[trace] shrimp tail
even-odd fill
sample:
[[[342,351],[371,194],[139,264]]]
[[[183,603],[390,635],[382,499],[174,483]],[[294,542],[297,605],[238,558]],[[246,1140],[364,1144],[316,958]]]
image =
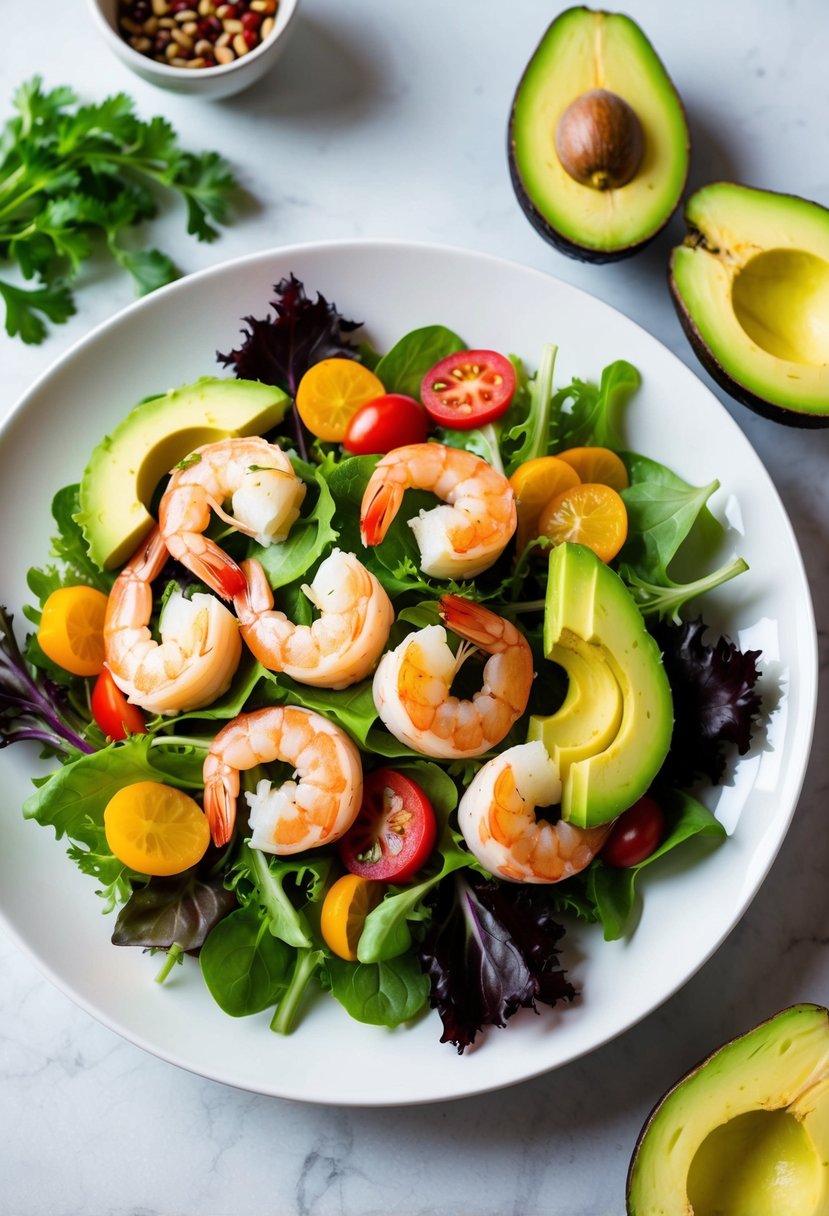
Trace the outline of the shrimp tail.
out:
[[[220,776],[206,781],[203,804],[214,845],[222,848],[230,839],[235,825],[236,811],[236,798]]]
[[[360,526],[363,543],[367,547],[381,543],[384,538],[402,503],[404,487],[396,482],[384,481],[372,488],[370,484],[362,502]]]
[[[501,618],[481,605],[458,595],[446,594],[439,601],[440,620],[458,636],[483,650],[491,653],[496,647],[502,636],[504,623]]]
[[[230,600],[244,592],[246,585],[245,574],[238,564],[209,539],[199,537],[204,543],[203,551],[196,553],[191,549],[189,553],[188,568],[215,593],[225,600]]]

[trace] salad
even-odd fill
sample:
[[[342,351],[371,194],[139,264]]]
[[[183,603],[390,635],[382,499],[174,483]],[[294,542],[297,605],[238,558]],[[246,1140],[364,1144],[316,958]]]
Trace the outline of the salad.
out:
[[[600,922],[609,941],[629,932],[640,872],[693,835],[722,839],[725,831],[699,798],[700,787],[721,781],[733,752],[746,753],[760,708],[757,659],[709,632],[699,612],[707,592],[747,569],[741,558],[678,583],[668,569],[687,551],[699,562],[716,523],[705,505],[719,483],[694,488],[658,461],[624,448],[624,412],[634,408],[639,373],[623,360],[606,367],[599,381],[554,386],[555,347],[544,348],[536,371],[504,353],[478,349],[442,325],[424,325],[381,353],[330,303],[291,277],[276,285],[273,315],[246,318],[242,343],[219,358],[243,386],[274,386],[280,407],[267,430],[179,451],[147,501],[148,527],[123,554],[96,535],[87,476],[55,493],[53,555],[29,572],[31,634],[20,644],[4,611],[0,710],[4,743],[33,739],[60,764],[37,782],[23,813],[69,841],[69,857],[93,878],[114,923],[112,942],[164,953],[159,980],[191,954],[220,1008],[236,1017],[272,1010],[272,1029],[292,1030],[315,987],[325,989],[357,1020],[393,1027],[435,1007],[447,1041],[463,1052],[485,1026],[503,1026],[519,1008],[571,1001],[576,994],[560,962],[561,940],[572,917]],[[657,729],[637,736],[631,707],[643,683],[669,707]],[[577,632],[590,586],[621,631],[591,638]],[[622,661],[626,629],[656,662],[631,670]],[[159,416],[176,393],[138,405],[134,417]],[[575,778],[587,765],[594,793],[581,797]]]

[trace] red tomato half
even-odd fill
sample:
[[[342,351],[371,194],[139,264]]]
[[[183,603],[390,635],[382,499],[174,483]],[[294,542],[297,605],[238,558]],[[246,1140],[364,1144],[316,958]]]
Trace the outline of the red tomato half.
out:
[[[104,668],[97,679],[91,697],[91,706],[94,719],[104,734],[114,740],[123,740],[129,734],[146,733],[144,714],[140,708],[129,703],[124,695],[115,683],[108,669]]]
[[[602,860],[616,868],[627,868],[637,865],[651,856],[661,842],[664,832],[664,816],[659,804],[649,796],[645,795],[620,815],[600,853]]]
[[[468,350],[455,353],[440,361],[424,377],[421,383],[421,395],[424,406],[434,421],[443,426],[455,429],[472,429],[490,422],[505,412],[512,400],[516,387],[515,371],[509,360],[494,351],[484,350]]]
[[[344,866],[352,873],[366,878],[389,882],[405,882],[423,866],[434,846],[437,834],[436,817],[430,801],[420,786],[403,774],[386,767],[371,772],[364,780],[363,801],[356,821],[339,843],[338,850]]]
[[[426,441],[428,426],[428,418],[422,405],[413,398],[403,394],[390,393],[374,398],[359,408],[350,421],[342,445],[354,455],[384,454],[397,447]]]

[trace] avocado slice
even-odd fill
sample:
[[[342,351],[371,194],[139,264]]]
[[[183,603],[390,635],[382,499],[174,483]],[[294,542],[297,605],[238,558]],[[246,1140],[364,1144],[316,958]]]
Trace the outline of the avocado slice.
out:
[[[544,654],[563,665],[570,678],[596,698],[593,711],[587,698],[566,696],[562,707],[551,716],[532,719],[529,738],[541,738],[551,755],[559,759],[562,781],[561,817],[579,827],[593,827],[611,821],[646,792],[663,763],[669,749],[673,726],[673,700],[658,646],[646,628],[643,617],[620,577],[586,546],[564,542],[550,553],[544,627]],[[585,729],[581,747],[574,746],[573,722]],[[585,663],[592,667],[589,684],[584,669]]]
[[[697,191],[686,201],[685,216],[689,231],[684,244],[671,251],[670,288],[679,319],[697,355],[712,377],[732,396],[765,417],[799,427],[829,426],[829,209],[804,199],[719,181]]]
[[[814,1004],[799,1004],[782,1011],[719,1049],[686,1075],[659,1102],[645,1123],[632,1156],[627,1185],[627,1216],[787,1216],[821,1216],[829,1210],[829,1010]]]
[[[509,122],[508,155],[512,183],[522,209],[539,233],[562,252],[585,261],[608,262],[627,256],[644,246],[664,227],[681,200],[689,168],[690,140],[682,103],[663,65],[640,27],[625,15],[574,6],[553,20],[527,65],[515,93]],[[562,140],[569,169],[587,168],[590,185],[575,179],[562,161]],[[572,129],[568,129],[574,103],[582,110]],[[598,174],[604,160],[608,173]],[[626,170],[635,169],[625,182]]]
[[[142,402],[93,450],[80,484],[80,509],[77,517],[93,560],[104,570],[116,567],[129,559],[154,522],[149,510],[154,491],[163,477],[181,460],[197,447],[226,437],[264,434],[280,422],[290,404],[290,398],[279,388],[252,381],[205,377],[195,382]]]

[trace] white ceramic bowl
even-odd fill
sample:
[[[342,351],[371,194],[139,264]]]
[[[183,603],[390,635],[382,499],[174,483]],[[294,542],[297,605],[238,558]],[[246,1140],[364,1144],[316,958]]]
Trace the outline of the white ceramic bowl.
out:
[[[135,73],[150,83],[177,93],[214,99],[230,96],[250,87],[271,69],[284,50],[293,26],[300,0],[279,0],[274,29],[263,42],[245,55],[226,65],[194,69],[162,64],[132,48],[118,32],[118,0],[86,0],[93,20],[110,49]]]

